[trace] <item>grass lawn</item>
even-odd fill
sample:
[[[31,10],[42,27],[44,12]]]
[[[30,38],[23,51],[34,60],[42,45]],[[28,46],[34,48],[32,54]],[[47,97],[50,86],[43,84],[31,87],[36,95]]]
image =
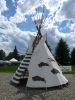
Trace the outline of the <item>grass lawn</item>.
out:
[[[16,69],[17,71],[18,66],[0,66],[0,72],[5,72],[9,73],[7,72],[11,73],[11,72],[15,73]],[[72,71],[70,72],[66,72],[63,74],[75,74],[75,65],[73,66],[72,67]]]
[[[72,66],[72,71],[70,72],[66,72],[63,74],[75,74],[75,65]]]
[[[0,66],[0,72],[8,72],[6,73],[11,72],[9,73],[13,72],[14,73],[18,67],[19,66]]]

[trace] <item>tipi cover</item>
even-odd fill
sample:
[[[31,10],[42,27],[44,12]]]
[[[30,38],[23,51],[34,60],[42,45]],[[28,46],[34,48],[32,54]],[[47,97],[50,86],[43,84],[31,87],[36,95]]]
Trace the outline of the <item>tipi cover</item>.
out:
[[[55,60],[53,56],[49,50],[47,46],[44,38],[42,37],[39,41],[37,45],[35,46],[34,51],[32,45],[34,40],[32,40],[31,45],[29,47],[28,51],[25,56],[25,57],[21,63],[13,77],[12,82],[12,83],[16,84],[20,84],[20,81],[24,74],[25,75],[27,74],[25,74],[28,69],[28,73],[29,73],[27,82],[26,86],[28,87],[35,88],[40,88],[51,87],[67,84],[68,82],[68,81],[62,73],[62,70],[61,72],[60,68]]]

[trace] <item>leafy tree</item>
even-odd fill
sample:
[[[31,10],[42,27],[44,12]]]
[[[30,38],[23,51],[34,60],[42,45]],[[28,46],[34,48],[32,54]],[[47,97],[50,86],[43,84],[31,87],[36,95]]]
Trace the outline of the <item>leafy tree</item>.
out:
[[[6,56],[5,52],[2,50],[0,50],[0,60],[5,60],[5,56]]]
[[[19,60],[23,60],[24,56],[25,55],[19,55]]]
[[[61,38],[56,48],[55,55],[55,57],[59,64],[64,65],[68,65],[70,62],[69,49],[68,44],[67,46],[66,42],[62,39]]]
[[[16,45],[14,49],[12,53],[11,51],[6,58],[8,60],[12,59],[13,58],[18,59],[16,60],[20,60],[20,55],[19,57],[18,51],[16,47]]]
[[[19,59],[18,58],[19,54],[18,56],[18,51],[16,47],[16,45],[13,52],[13,56],[15,59]]]
[[[17,59],[18,60],[22,60],[24,57],[24,55],[20,55],[18,52],[16,45],[13,51],[14,52],[10,52],[7,56],[6,59],[9,60],[13,58]]]
[[[12,59],[13,57],[13,52],[10,52],[6,58],[8,60]]]
[[[75,48],[74,48],[71,53],[71,64],[74,65],[75,65]]]

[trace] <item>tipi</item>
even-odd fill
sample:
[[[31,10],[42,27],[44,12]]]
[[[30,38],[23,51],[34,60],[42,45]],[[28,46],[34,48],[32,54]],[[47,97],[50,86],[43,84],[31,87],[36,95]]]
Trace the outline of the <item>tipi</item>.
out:
[[[61,72],[60,68],[55,60],[53,56],[49,50],[47,45],[46,42],[45,38],[42,36],[41,31],[42,26],[41,26],[43,21],[41,20],[39,21],[35,21],[36,26],[38,33],[36,37],[32,37],[28,51],[27,51],[25,56],[23,60],[15,73],[11,81],[12,83],[16,84],[20,84],[21,81],[20,81],[23,77],[23,79],[28,78],[27,82],[26,87],[37,88],[45,88],[58,86],[67,84],[68,82],[68,81],[62,73],[62,70]],[[38,23],[39,22],[41,23]]]

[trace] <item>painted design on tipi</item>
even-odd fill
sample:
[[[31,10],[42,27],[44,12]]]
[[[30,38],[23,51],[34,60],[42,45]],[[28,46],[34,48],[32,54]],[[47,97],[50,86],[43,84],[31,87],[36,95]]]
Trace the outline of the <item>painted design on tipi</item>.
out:
[[[45,82],[45,79],[39,76],[32,77],[32,80],[35,81],[41,81]]]
[[[44,62],[42,62],[39,64],[38,65],[40,68],[44,66],[49,66],[49,64]]]
[[[55,68],[54,68],[50,71],[54,74],[61,73]]]

